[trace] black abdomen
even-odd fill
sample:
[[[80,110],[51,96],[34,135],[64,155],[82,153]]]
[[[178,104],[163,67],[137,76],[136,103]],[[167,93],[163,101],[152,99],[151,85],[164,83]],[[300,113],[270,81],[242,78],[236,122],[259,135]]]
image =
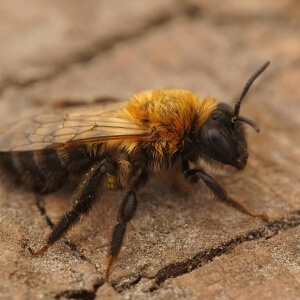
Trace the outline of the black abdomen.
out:
[[[78,147],[80,148],[68,149],[47,149],[36,151],[4,152],[0,152],[0,161],[1,169],[4,171],[18,183],[23,185],[27,188],[34,190],[41,193],[46,193],[54,191],[60,188],[67,180],[70,172],[76,172],[81,171],[87,168],[91,165],[92,161],[91,157],[88,154],[85,147]]]

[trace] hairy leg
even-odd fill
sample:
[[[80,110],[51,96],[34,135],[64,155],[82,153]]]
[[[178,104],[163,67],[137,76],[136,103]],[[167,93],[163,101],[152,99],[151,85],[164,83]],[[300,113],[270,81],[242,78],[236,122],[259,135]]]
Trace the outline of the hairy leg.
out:
[[[84,177],[82,181],[76,190],[73,197],[73,205],[72,210],[63,215],[59,222],[55,225],[47,239],[45,245],[39,250],[35,252],[30,248],[29,249],[32,256],[36,256],[41,255],[46,252],[48,248],[61,238],[67,231],[79,221],[82,215],[87,215],[91,208],[97,201],[102,194],[104,185],[105,179],[108,173],[112,174],[116,172],[116,165],[110,162],[104,160],[99,163],[93,165],[89,170]]]
[[[246,214],[254,218],[260,218],[264,220],[265,221],[269,220],[268,219],[267,215],[263,214],[254,214],[249,211],[245,206],[229,196],[228,196],[226,191],[215,179],[204,172],[203,170],[199,169],[188,169],[184,171],[185,180],[190,184],[196,184],[201,180],[202,180],[218,199],[230,206],[245,214]]]
[[[109,252],[108,256],[109,258],[109,262],[106,273],[106,280],[108,282],[111,268],[117,259],[119,253],[122,246],[123,241],[128,223],[131,221],[135,214],[137,205],[136,192],[140,186],[146,182],[148,178],[148,172],[145,167],[144,163],[137,162],[132,164],[132,171],[130,177],[130,185],[128,191],[123,199],[118,213],[117,220],[117,224],[114,228]]]

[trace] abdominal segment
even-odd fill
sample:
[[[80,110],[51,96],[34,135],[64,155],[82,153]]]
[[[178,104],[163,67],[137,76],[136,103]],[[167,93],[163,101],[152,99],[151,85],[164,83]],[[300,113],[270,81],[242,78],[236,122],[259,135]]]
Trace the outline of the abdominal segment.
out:
[[[67,180],[70,172],[71,173],[83,171],[91,165],[93,161],[86,150],[81,148],[67,149],[46,149],[38,151],[3,152],[0,152],[0,165],[2,170],[18,184],[24,185],[26,188],[34,190],[41,193],[45,193],[52,192],[60,188]]]

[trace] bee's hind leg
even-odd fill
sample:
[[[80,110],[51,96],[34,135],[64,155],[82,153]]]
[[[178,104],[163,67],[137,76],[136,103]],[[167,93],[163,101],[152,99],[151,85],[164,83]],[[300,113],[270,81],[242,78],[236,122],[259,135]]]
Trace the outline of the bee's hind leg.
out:
[[[101,195],[102,194],[105,181],[107,174],[114,174],[116,171],[116,164],[104,160],[99,163],[94,164],[85,175],[82,181],[77,188],[74,194],[72,203],[73,203],[72,210],[63,215],[59,222],[55,225],[46,242],[44,246],[39,250],[35,252],[30,248],[28,249],[32,256],[37,256],[41,255],[46,252],[48,248],[61,238],[67,231],[79,221],[82,215],[87,215],[88,213]]]

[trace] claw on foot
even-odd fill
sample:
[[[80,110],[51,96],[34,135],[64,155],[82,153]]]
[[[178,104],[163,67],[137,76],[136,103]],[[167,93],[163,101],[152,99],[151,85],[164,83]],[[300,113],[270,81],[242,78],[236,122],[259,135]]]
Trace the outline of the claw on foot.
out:
[[[266,222],[268,222],[269,218],[266,214],[260,214],[258,215],[254,214],[250,214],[251,217],[255,218],[259,218]]]
[[[109,278],[111,270],[111,268],[115,262],[116,260],[116,258],[111,255],[108,255],[108,257],[109,261],[108,266],[106,271],[105,282],[109,282]]]
[[[32,256],[34,257],[42,255],[46,252],[51,245],[47,244],[45,245],[39,250],[35,252],[36,251],[34,251],[29,247],[28,249],[31,255]]]

